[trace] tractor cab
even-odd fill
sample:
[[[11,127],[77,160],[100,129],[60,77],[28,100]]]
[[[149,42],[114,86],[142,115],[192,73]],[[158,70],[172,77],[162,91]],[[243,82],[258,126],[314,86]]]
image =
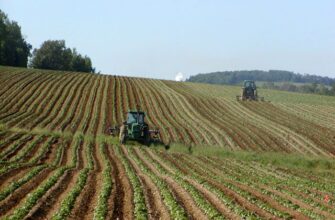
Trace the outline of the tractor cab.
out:
[[[244,88],[248,88],[256,90],[256,85],[254,81],[250,80],[245,80],[243,84],[243,85]]]
[[[148,125],[144,122],[145,113],[141,111],[131,110],[127,112],[127,121],[124,123],[126,127],[125,127],[128,138],[129,139],[136,139],[134,140],[142,139],[146,139],[148,135]]]
[[[255,100],[257,96],[257,90],[255,82],[250,80],[245,80],[243,84],[243,86],[242,90],[244,94],[242,94],[246,99]]]
[[[144,121],[145,113],[140,111],[129,111],[127,114],[127,122],[125,123],[130,124],[136,123],[140,124],[144,124]]]

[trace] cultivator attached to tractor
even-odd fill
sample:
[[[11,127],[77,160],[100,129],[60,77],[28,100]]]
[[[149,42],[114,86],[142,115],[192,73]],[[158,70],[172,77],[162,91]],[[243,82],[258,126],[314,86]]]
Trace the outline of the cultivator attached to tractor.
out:
[[[110,128],[109,129],[110,134],[114,136],[119,136],[119,140],[121,144],[123,144],[128,140],[135,140],[143,143],[147,145],[151,143],[160,142],[160,133],[158,129],[150,130],[148,124],[144,121],[145,115],[146,114],[142,111],[135,110],[131,111],[127,111],[127,119],[121,126],[117,126]]]
[[[241,95],[237,95],[236,97],[237,101],[264,101],[264,97],[259,97],[257,92],[257,88],[255,82],[251,80],[245,80],[243,84],[242,91],[241,90]]]

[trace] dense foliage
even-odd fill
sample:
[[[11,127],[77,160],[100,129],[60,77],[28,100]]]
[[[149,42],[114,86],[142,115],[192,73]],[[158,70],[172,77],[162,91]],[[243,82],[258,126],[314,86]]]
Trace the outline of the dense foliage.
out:
[[[71,71],[90,72],[94,74],[95,70],[92,66],[91,59],[87,56],[83,56],[74,49],[66,48],[64,40],[48,40],[43,43],[40,49],[34,49],[32,59],[29,65],[30,67],[43,69],[64,70]],[[28,61],[28,57],[31,55],[30,51],[33,47],[22,37],[21,28],[17,22],[9,20],[6,14],[0,10],[0,65],[8,66],[27,67]]]
[[[265,82],[262,86],[262,88],[279,90],[296,92],[309,93],[313,93],[323,95],[335,95],[335,84],[334,82],[332,86],[326,86],[322,84],[313,83],[311,84],[307,84],[297,85],[293,83],[287,82],[282,83],[280,84],[276,84],[272,82]]]
[[[6,14],[0,10],[0,65],[12,66],[25,67],[27,66],[28,56],[30,55],[31,45],[25,41],[24,37],[22,36],[21,29],[17,22],[9,20]]]
[[[252,70],[250,71],[227,71],[208,73],[204,73],[195,75],[190,77],[187,81],[194,82],[208,83],[215,84],[229,84],[231,85],[238,84],[244,80],[250,80],[270,82],[282,82],[305,83],[315,83],[327,85],[329,86],[335,83],[335,79],[332,78],[306,74],[305,76],[301,74],[288,71],[276,70],[263,71],[261,70]]]
[[[90,72],[94,73],[96,71],[92,66],[91,59],[87,56],[83,56],[76,51],[76,49],[71,49],[66,47],[64,40],[48,40],[43,43],[39,49],[34,49],[33,53],[33,57],[31,61],[30,66],[34,68],[44,69],[61,70],[71,71]]]

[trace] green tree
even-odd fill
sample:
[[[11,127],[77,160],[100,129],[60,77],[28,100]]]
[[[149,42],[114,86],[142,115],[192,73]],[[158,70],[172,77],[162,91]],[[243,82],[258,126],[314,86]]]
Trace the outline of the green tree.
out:
[[[47,40],[49,41],[45,41],[41,46],[40,49],[34,49],[33,54],[33,58],[32,58],[30,66],[34,68],[46,69],[59,70],[70,70],[72,58],[72,53],[71,49],[66,48],[64,40],[57,40],[53,41],[51,40]]]
[[[83,57],[83,56],[77,53],[76,49],[73,49],[72,56],[71,66],[73,71],[87,72],[91,72],[94,73],[96,69],[92,68],[92,63],[90,58],[86,56]]]
[[[0,10],[0,65],[27,67],[28,58],[30,55],[31,45],[25,41],[23,37],[21,32],[21,28],[16,21],[10,21],[5,13]]]
[[[45,69],[60,70],[71,71],[92,72],[92,73],[96,70],[92,67],[92,63],[90,58],[86,56],[83,56],[77,53],[76,49],[71,50],[71,49],[66,47],[64,40],[48,40],[43,43],[39,49],[34,49],[32,59],[30,63],[30,67],[35,68]]]

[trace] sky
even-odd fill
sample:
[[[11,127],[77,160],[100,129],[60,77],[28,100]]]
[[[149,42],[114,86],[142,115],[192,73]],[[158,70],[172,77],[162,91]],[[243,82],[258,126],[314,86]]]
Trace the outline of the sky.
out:
[[[78,52],[91,58],[94,66],[100,73],[108,74],[182,80],[198,73],[203,73],[228,70],[264,70],[275,69],[335,77],[335,1],[331,0],[181,0],[100,0],[93,1],[82,0],[0,0],[0,9],[6,13],[10,19],[18,22],[26,39],[34,48],[38,48],[46,40],[56,40],[65,39],[67,47],[76,48]]]

